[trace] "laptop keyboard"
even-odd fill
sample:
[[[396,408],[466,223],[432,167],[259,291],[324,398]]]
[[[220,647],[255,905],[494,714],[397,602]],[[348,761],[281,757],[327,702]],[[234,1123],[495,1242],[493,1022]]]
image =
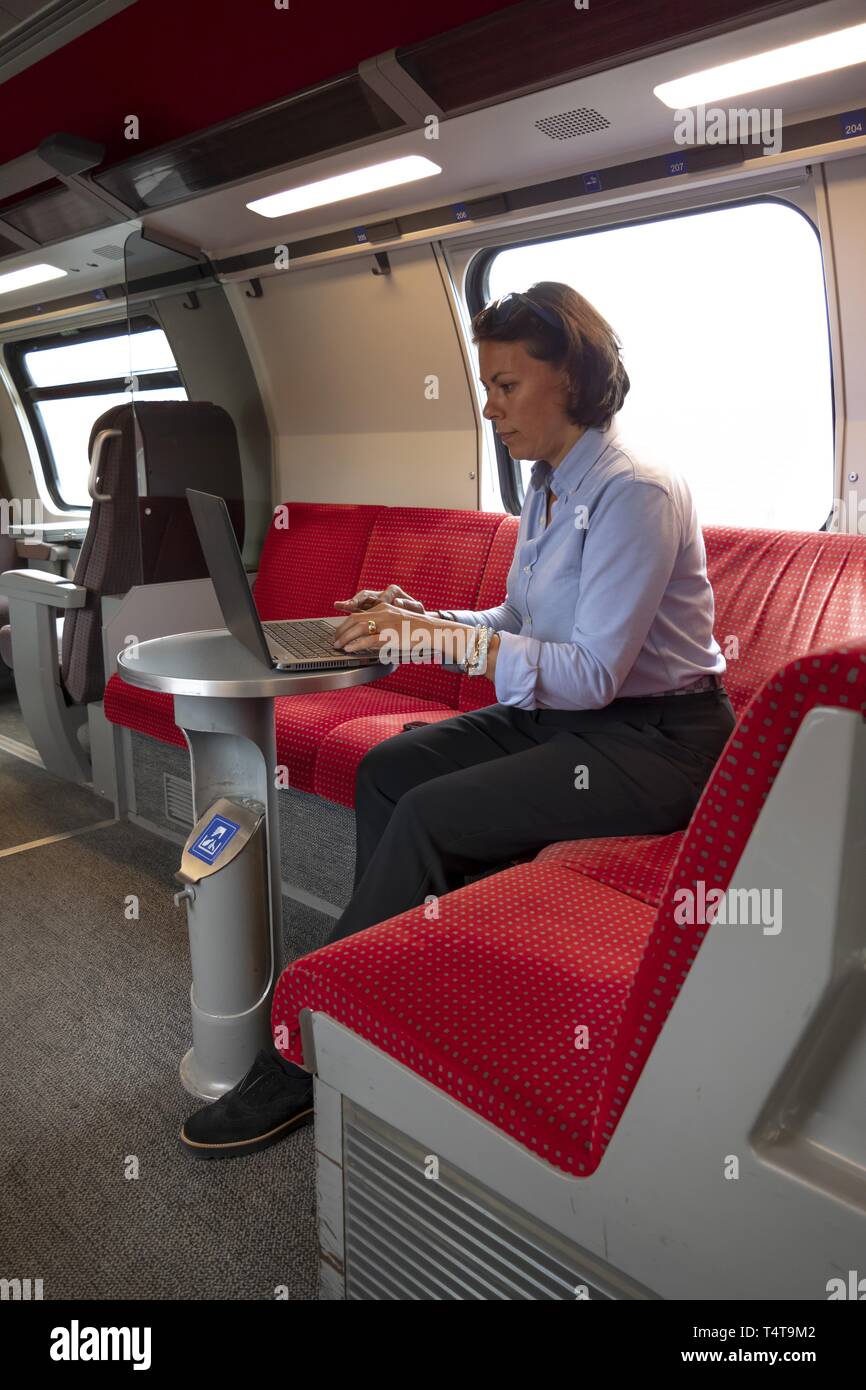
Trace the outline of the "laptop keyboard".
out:
[[[280,643],[291,657],[301,660],[339,659],[347,654],[333,647],[335,629],[331,624],[319,619],[311,619],[288,622],[268,622],[263,625],[268,636]],[[357,652],[348,656],[358,659]]]

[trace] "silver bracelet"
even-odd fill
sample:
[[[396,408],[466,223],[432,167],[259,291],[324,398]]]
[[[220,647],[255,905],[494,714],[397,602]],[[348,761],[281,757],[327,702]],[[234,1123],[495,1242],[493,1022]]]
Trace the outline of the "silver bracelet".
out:
[[[476,676],[485,674],[487,666],[487,654],[490,639],[494,630],[486,626],[481,626],[478,630],[478,637],[470,657],[465,664],[465,671],[468,676]]]

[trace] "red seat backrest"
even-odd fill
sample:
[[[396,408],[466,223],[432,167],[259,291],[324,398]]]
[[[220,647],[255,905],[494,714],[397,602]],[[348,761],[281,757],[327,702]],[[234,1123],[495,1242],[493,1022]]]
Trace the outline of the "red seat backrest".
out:
[[[714,633],[728,661],[724,682],[736,714],[740,715],[754,694],[779,667],[805,653],[847,641],[859,634],[866,634],[866,540],[864,536],[758,530],[712,526],[704,528],[709,575],[714,591],[716,612]]]
[[[593,1122],[586,1172],[595,1169],[710,926],[698,922],[682,924],[675,915],[682,902],[681,890],[689,889],[698,901],[701,892],[726,891],[779,770],[807,713],[817,706],[840,707],[866,716],[866,637],[822,652],[813,652],[781,668],[758,692],[733,732],[700,799],[672,869],[661,904],[636,975]]]
[[[370,505],[286,503],[277,508],[265,538],[254,593],[257,609],[263,621],[321,616],[336,616],[340,612],[332,606],[334,599],[350,599],[359,589],[358,577],[373,525],[382,508]]]
[[[490,547],[502,519],[501,514],[428,508],[396,507],[382,509],[374,524],[362,564],[358,587],[379,590],[394,581],[428,608],[475,609]],[[460,676],[433,665],[405,664],[376,687],[436,701],[457,710]]]
[[[519,526],[519,518],[509,515],[501,518],[491,545],[476,601],[471,607],[478,610],[485,610],[500,605],[505,600],[507,578],[513,557]],[[477,709],[496,702],[496,692],[493,684],[484,677],[461,676],[458,699],[459,710],[466,711]],[[458,605],[443,603],[444,607],[458,607]]]

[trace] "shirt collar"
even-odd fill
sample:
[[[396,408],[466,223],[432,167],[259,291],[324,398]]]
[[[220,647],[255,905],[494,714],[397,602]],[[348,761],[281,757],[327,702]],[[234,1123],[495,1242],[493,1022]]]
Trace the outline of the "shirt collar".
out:
[[[612,426],[606,430],[590,428],[579,438],[554,470],[546,460],[539,460],[534,463],[530,477],[530,485],[537,490],[549,488],[557,498],[575,492],[591,468],[616,436],[616,431]]]

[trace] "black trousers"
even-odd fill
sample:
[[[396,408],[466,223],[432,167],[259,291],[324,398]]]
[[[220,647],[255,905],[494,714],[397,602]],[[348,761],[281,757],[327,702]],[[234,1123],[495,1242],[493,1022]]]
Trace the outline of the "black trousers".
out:
[[[501,703],[390,737],[366,754],[359,766],[356,783],[356,864],[353,896],[328,940],[335,941],[464,885],[467,877],[480,875],[558,840],[669,833],[685,827],[736,720],[723,688],[688,695],[616,700],[602,710],[525,710]]]

